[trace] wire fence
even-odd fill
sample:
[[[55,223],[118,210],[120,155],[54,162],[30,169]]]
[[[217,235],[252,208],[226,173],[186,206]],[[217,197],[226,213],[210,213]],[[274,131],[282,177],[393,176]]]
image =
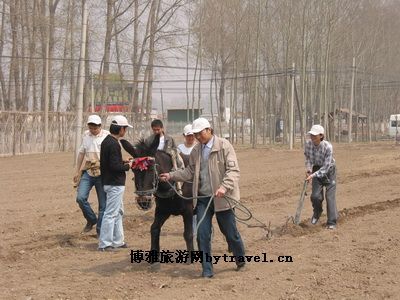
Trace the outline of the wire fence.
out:
[[[44,132],[44,112],[22,112],[0,111],[0,156],[6,156],[37,153],[44,152],[45,139]],[[48,117],[48,127],[47,152],[67,152],[74,151],[75,143],[77,114],[73,112],[49,112]],[[102,119],[103,128],[108,130],[113,116],[119,114],[124,114],[127,118],[134,128],[127,131],[125,138],[133,143],[151,134],[150,121],[136,121],[133,113],[117,113],[106,112],[102,113],[97,113]],[[389,139],[393,137],[388,136],[388,127],[382,126],[388,122],[381,122],[371,126],[376,130],[369,130],[364,123],[354,124],[353,141],[358,142],[365,142],[373,140]],[[267,144],[284,143],[282,133],[276,134],[268,134],[270,130],[268,128],[273,125],[264,124],[263,130],[259,132],[260,135],[258,143]],[[170,122],[163,120],[167,133],[175,138],[177,144],[183,142],[182,132],[186,122]],[[347,142],[346,124],[339,124],[336,122],[331,125],[330,140],[336,142]],[[246,144],[250,144],[250,135],[249,128],[244,125],[243,128],[234,134],[232,142],[239,142],[238,137],[243,136],[242,142]],[[215,133],[220,136],[229,138],[229,125],[225,123],[225,126],[214,126]],[[301,130],[297,121],[294,133],[296,142],[301,142]],[[91,113],[85,111],[81,126],[82,134],[87,129],[86,120]],[[370,134],[371,139],[367,138]]]
[[[44,112],[20,112],[0,111],[0,156],[5,156],[38,153],[44,152],[45,137],[44,136]],[[77,115],[73,112],[49,112],[48,116],[48,152],[64,152],[73,151],[75,146],[76,123]],[[136,122],[132,113],[123,113],[134,127],[133,130],[128,130],[125,137],[127,140],[134,142],[151,134],[150,121]],[[187,122],[169,122],[165,121],[164,124],[168,133],[177,139],[177,143],[181,143],[182,131]],[[122,113],[96,113],[102,118],[102,127],[108,130],[113,116]],[[91,113],[83,113],[82,135],[87,128],[86,122],[88,117]]]

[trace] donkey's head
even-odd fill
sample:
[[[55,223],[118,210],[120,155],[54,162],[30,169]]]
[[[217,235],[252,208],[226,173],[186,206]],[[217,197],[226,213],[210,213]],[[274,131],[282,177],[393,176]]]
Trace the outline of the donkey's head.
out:
[[[161,196],[170,191],[170,186],[166,183],[160,182],[158,178],[158,174],[168,172],[172,169],[172,160],[170,155],[163,151],[158,151],[157,148],[159,144],[160,135],[156,135],[152,141],[148,142],[142,139],[137,143],[134,146],[125,140],[121,140],[121,143],[124,149],[135,158],[135,160],[132,169],[134,173],[134,178],[137,196],[136,200],[141,208],[146,210],[150,208],[150,204],[154,195]]]

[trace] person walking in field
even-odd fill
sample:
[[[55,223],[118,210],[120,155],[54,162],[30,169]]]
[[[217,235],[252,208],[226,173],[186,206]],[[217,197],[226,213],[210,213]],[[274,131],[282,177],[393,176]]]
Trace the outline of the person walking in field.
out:
[[[106,208],[103,217],[100,234],[98,251],[112,251],[119,248],[126,248],[127,246],[124,240],[123,219],[124,210],[123,203],[123,197],[125,189],[126,173],[132,166],[132,160],[124,161],[122,157],[121,147],[119,141],[125,134],[128,127],[132,128],[125,117],[121,115],[117,115],[112,120],[110,127],[110,134],[104,140],[101,145],[101,154],[100,161],[104,190],[106,193]]]
[[[237,228],[233,206],[227,199],[240,200],[239,182],[240,172],[236,155],[232,145],[226,139],[216,136],[208,120],[204,118],[197,118],[192,125],[192,131],[199,143],[195,145],[191,152],[188,165],[185,169],[167,173],[160,174],[161,180],[186,181],[193,181],[193,196],[202,196],[201,198],[193,200],[197,219],[198,228],[197,237],[198,248],[202,255],[202,277],[210,278],[214,276],[213,267],[213,263],[205,258],[211,256],[211,244],[212,222],[213,215],[215,214],[220,229],[227,241],[230,248],[235,256],[236,270],[240,271],[244,270],[245,265],[245,261],[239,261],[239,256],[245,256],[245,248],[240,234]]]
[[[86,220],[86,224],[82,232],[85,233],[91,231],[95,224],[97,235],[99,235],[103,216],[106,204],[106,195],[104,191],[101,179],[100,164],[100,147],[102,142],[110,133],[106,130],[102,129],[101,124],[101,118],[97,115],[89,115],[87,123],[88,129],[83,135],[82,141],[76,163],[76,172],[73,179],[74,183],[77,187],[77,194],[76,201],[82,211],[83,215]],[[95,186],[98,202],[98,215],[97,217],[88,200],[89,194],[94,185]]]
[[[327,229],[336,229],[337,219],[336,194],[336,165],[335,160],[333,157],[333,145],[324,139],[324,128],[320,125],[313,125],[308,133],[311,139],[306,142],[304,151],[306,171],[306,179],[308,182],[312,182],[312,189],[311,200],[313,208],[313,215],[311,219],[311,224],[316,225],[323,211],[322,204],[324,197],[323,189],[325,188],[325,194],[327,210]]]

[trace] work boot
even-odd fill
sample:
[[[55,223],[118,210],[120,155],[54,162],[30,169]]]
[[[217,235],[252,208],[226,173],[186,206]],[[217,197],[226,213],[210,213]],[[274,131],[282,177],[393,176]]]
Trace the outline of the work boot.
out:
[[[239,263],[236,268],[237,273],[238,272],[242,272],[246,270],[247,269],[246,264],[247,263],[241,262],[243,263]]]
[[[84,228],[83,227],[82,233],[86,233],[92,230],[92,229],[95,224],[93,224],[89,222],[87,222],[87,223]]]

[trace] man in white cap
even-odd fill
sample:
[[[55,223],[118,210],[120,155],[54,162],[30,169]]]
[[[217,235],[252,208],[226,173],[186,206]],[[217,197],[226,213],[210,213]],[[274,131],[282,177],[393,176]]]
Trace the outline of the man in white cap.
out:
[[[311,139],[306,142],[304,151],[305,157],[306,175],[306,179],[308,182],[312,181],[312,189],[311,200],[313,208],[313,215],[310,222],[314,225],[317,224],[323,210],[322,205],[323,200],[324,200],[323,187],[325,187],[325,196],[327,204],[327,229],[336,229],[337,216],[336,197],[336,167],[335,160],[333,157],[333,147],[328,141],[324,140],[324,128],[320,125],[313,125],[308,133]]]
[[[123,195],[125,190],[126,172],[132,167],[132,161],[124,161],[122,158],[121,147],[119,141],[125,134],[128,127],[132,128],[125,117],[121,115],[116,115],[112,120],[110,127],[110,135],[105,138],[101,145],[101,152],[100,163],[102,175],[102,180],[106,194],[106,207],[103,218],[102,223],[99,240],[99,251],[112,251],[119,248],[127,248],[124,239],[123,224],[122,219],[124,210],[123,207]]]
[[[97,115],[90,115],[87,122],[88,130],[84,132],[76,164],[76,173],[73,179],[74,183],[77,187],[77,196],[76,200],[87,222],[82,232],[89,232],[95,224],[96,226],[97,235],[99,235],[103,216],[106,204],[106,197],[101,180],[100,165],[100,145],[109,133],[108,131],[101,128],[101,118]],[[94,185],[95,187],[98,200],[98,216],[97,218],[88,201],[89,194]]]
[[[214,134],[210,124],[206,118],[197,118],[192,125],[192,131],[199,142],[192,150],[189,160],[189,165],[183,170],[178,170],[174,172],[161,174],[160,176],[161,180],[188,181],[193,180],[193,196],[204,196],[194,200],[194,205],[197,216],[198,227],[197,238],[198,246],[199,250],[202,254],[202,276],[208,278],[213,277],[213,262],[206,258],[212,257],[211,252],[211,244],[212,218],[215,213],[218,224],[221,231],[223,233],[234,256],[238,271],[244,269],[245,261],[238,259],[245,255],[244,245],[236,225],[235,215],[233,209],[234,204],[227,201],[232,198],[238,202],[240,198],[239,185],[240,172],[236,155],[232,145],[225,138],[220,138]]]

